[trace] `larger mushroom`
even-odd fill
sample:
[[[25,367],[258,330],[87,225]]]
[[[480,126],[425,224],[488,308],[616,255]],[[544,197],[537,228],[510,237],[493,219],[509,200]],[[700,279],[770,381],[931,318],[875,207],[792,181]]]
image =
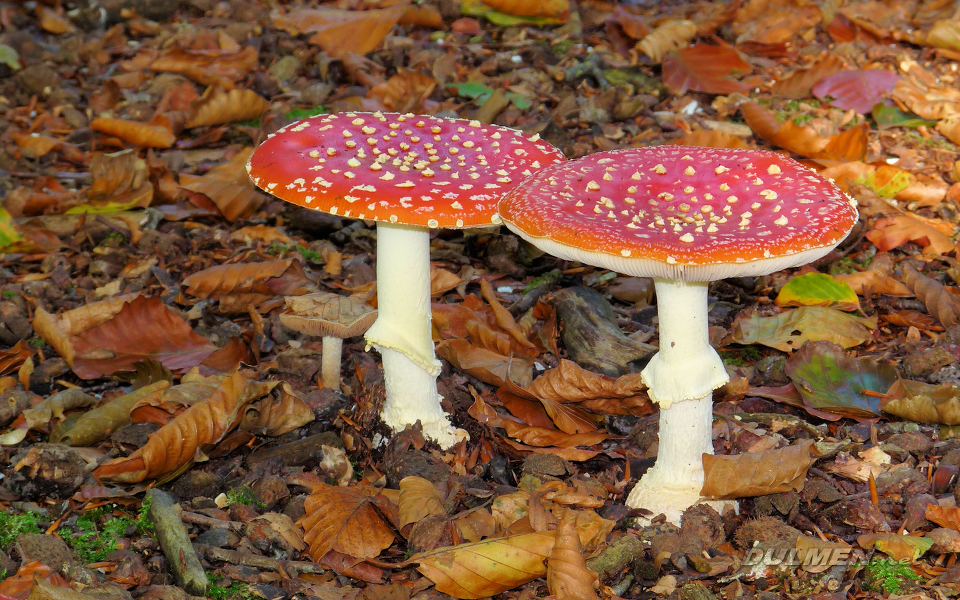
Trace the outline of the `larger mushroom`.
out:
[[[809,263],[827,254],[848,235],[859,216],[854,202],[829,181],[795,161],[772,152],[668,146],[599,153],[541,170],[504,196],[498,209],[506,226],[548,253],[627,274],[654,278],[659,320],[659,351],[641,372],[650,396],[660,407],[659,451],[655,466],[640,480],[627,499],[628,506],[648,509],[676,523],[685,509],[699,501],[703,480],[702,454],[712,454],[712,391],[729,381],[721,360],[709,343],[707,314],[708,282],[729,277],[761,275]]]
[[[431,336],[429,258],[429,229],[482,227],[501,223],[495,209],[502,194],[538,169],[565,160],[560,151],[534,136],[530,138],[512,129],[465,120],[382,113],[347,113],[313,117],[282,128],[257,148],[246,165],[252,180],[262,189],[288,202],[340,216],[377,221],[377,285],[379,317],[364,337],[382,354],[386,392],[382,420],[395,431],[420,420],[425,435],[447,448],[466,434],[452,427],[440,404],[435,380],[440,371]]]

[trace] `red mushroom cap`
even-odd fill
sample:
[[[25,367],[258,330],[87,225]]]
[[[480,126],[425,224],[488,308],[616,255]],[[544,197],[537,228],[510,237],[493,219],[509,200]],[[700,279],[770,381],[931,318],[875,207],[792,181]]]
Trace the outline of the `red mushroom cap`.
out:
[[[824,255],[845,238],[859,217],[854,202],[832,183],[796,161],[773,152],[672,146],[601,152],[541,170],[504,196],[498,208],[502,219],[512,230],[554,255],[635,275],[698,281],[721,279],[725,277],[764,274],[810,262]]]
[[[486,226],[500,222],[496,212],[498,198],[537,169],[563,161],[563,153],[537,137],[525,137],[516,130],[472,121],[377,112],[322,115],[297,122],[279,130],[259,146],[248,161],[247,170],[256,185],[279,198],[309,208],[344,216],[417,226],[455,228]]]

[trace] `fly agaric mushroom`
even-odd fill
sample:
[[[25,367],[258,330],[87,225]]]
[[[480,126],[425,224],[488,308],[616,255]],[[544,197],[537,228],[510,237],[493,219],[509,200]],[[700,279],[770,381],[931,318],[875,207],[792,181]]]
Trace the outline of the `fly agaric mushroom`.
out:
[[[340,390],[340,371],[343,339],[363,335],[375,321],[377,314],[375,310],[363,303],[350,298],[327,292],[317,292],[300,296],[285,297],[285,306],[291,312],[279,314],[280,321],[286,327],[297,332],[322,338],[321,371],[321,381],[324,388]]]
[[[466,434],[453,428],[440,405],[435,381],[440,369],[431,336],[429,257],[429,229],[483,227],[501,223],[495,209],[501,195],[537,169],[565,160],[559,150],[535,137],[525,137],[516,130],[464,120],[381,113],[347,113],[314,117],[282,128],[258,147],[246,167],[255,184],[282,199],[309,208],[343,216],[377,221],[377,283],[379,316],[365,337],[382,355],[386,392],[382,421],[396,431],[420,420],[425,435],[447,448]]]
[[[656,464],[631,491],[626,505],[651,510],[677,524],[684,510],[699,501],[703,480],[702,454],[712,454],[712,391],[729,381],[723,363],[709,342],[707,312],[708,282],[729,277],[756,276],[808,263],[826,255],[846,237],[858,218],[855,202],[824,178],[795,161],[772,152],[670,146],[599,153],[543,169],[505,195],[498,210],[509,228],[547,253],[628,274],[654,278],[660,327],[659,350],[641,373],[651,398],[660,405],[659,449]]]

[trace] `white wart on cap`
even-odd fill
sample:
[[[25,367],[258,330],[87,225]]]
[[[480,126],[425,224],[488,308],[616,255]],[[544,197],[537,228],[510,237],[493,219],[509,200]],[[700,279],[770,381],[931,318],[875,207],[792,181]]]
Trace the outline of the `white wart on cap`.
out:
[[[551,254],[632,275],[688,281],[709,281],[735,276],[760,275],[811,262],[826,254],[844,239],[858,219],[856,203],[832,183],[796,161],[773,152],[673,146],[601,152],[541,170],[505,195],[498,208],[504,222],[515,232]]]

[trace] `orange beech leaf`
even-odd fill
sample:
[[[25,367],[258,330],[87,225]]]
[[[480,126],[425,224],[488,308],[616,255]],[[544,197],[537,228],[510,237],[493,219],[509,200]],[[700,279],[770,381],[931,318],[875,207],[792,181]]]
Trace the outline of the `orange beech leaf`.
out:
[[[166,424],[170,419],[189,407],[210,397],[222,383],[226,375],[214,375],[207,377],[201,377],[189,372],[182,378],[181,383],[166,390],[161,398],[150,397],[141,399],[133,407],[130,414],[132,422],[154,422],[161,426]]]
[[[347,52],[365,55],[378,47],[382,41],[406,11],[406,6],[400,5],[388,8],[368,10],[341,10],[329,8],[312,9],[302,8],[289,11],[284,14],[273,12],[270,17],[274,26],[295,36],[303,33],[314,34],[309,38],[310,43],[319,45],[324,51],[334,57],[338,57]]]
[[[443,548],[426,553],[414,555],[411,560],[419,563],[418,571],[435,583],[436,590],[457,598],[476,599],[486,598],[517,587],[542,576],[546,573],[545,561],[549,556],[556,539],[556,531],[544,531],[483,540],[478,542]]]
[[[318,563],[331,550],[362,560],[375,557],[392,544],[395,538],[394,532],[378,508],[386,500],[377,489],[365,486],[359,487],[339,487],[320,483],[306,499],[304,505],[305,515],[297,522],[305,531],[304,541],[309,545],[309,555]]]
[[[238,229],[230,234],[230,239],[234,241],[239,241],[250,245],[255,240],[260,240],[267,244],[275,242],[286,245],[292,244],[293,240],[282,232],[279,228],[266,225],[252,225]]]
[[[803,30],[815,26],[821,19],[821,13],[818,7],[798,0],[773,1],[757,1],[745,2],[738,10],[732,24],[732,28],[737,37],[737,44],[752,42],[764,44],[775,44],[788,41]]]
[[[258,435],[276,437],[284,434],[313,421],[315,417],[311,409],[287,382],[281,382],[279,388],[271,394],[251,404],[245,411],[239,427],[244,430]]]
[[[446,511],[443,506],[443,498],[433,483],[426,479],[416,476],[409,476],[402,479],[399,485],[400,491],[398,504],[399,508],[399,526],[402,533],[407,526],[418,522],[429,515],[446,515]]]
[[[167,50],[149,64],[149,68],[156,71],[179,73],[203,85],[211,86],[215,85],[227,89],[232,89],[235,83],[259,67],[259,58],[257,49],[252,46],[246,45],[237,48],[192,50],[173,47]]]
[[[65,16],[59,13],[54,9],[50,7],[39,4],[36,7],[36,12],[40,25],[45,31],[55,34],[63,34],[76,31],[76,28],[70,20]]]
[[[627,399],[638,397],[642,403],[650,403],[644,391],[647,387],[643,384],[639,374],[628,374],[615,379],[588,371],[571,361],[562,358],[557,368],[547,370],[528,387],[527,391],[535,397],[560,402],[579,402],[583,400],[602,399],[606,398]]]
[[[564,18],[569,14],[569,3],[565,0],[483,0],[483,3],[497,11],[514,16],[531,17]]]
[[[960,508],[954,507],[942,507],[936,504],[931,504],[926,506],[925,518],[941,526],[955,530],[960,531]]]
[[[399,24],[441,29],[445,26],[440,11],[434,6],[424,4],[417,6],[415,5],[407,6],[405,11],[399,20]]]
[[[241,150],[227,162],[215,167],[202,176],[180,174],[180,186],[186,190],[204,195],[210,199],[225,218],[230,222],[249,217],[261,206],[265,199],[250,180],[246,170],[246,163],[254,148],[250,147]]]
[[[75,205],[67,210],[68,214],[83,212],[112,212],[149,207],[153,199],[154,188],[151,182],[146,162],[130,150],[108,154],[96,154],[90,161],[89,169],[92,181],[90,186],[83,193],[84,203]]]
[[[432,94],[438,82],[432,76],[418,71],[406,69],[401,67],[396,74],[386,81],[370,89],[366,97],[378,98],[385,108],[391,111],[400,112],[418,112],[425,100]]]
[[[109,320],[74,336],[70,340],[75,354],[73,362],[74,373],[85,380],[122,371],[132,371],[136,362],[149,358],[155,359],[173,371],[185,371],[199,364],[217,349],[211,342],[195,333],[187,322],[180,318],[157,297],[138,297],[123,306],[119,312]]]
[[[687,47],[697,33],[696,25],[691,20],[670,20],[660,25],[636,44],[636,48],[645,54],[655,63],[659,63],[668,52]]]
[[[795,69],[788,76],[778,80],[771,88],[771,92],[777,96],[790,99],[804,99],[810,97],[813,86],[822,79],[838,72],[844,68],[844,62],[834,54],[826,54],[807,67]]]
[[[430,283],[430,293],[431,297],[438,297],[455,288],[464,282],[460,277],[447,270],[431,266],[430,273],[431,282]]]
[[[934,317],[946,328],[960,323],[960,298],[951,293],[939,282],[923,275],[907,265],[903,265],[901,279],[904,283],[926,307],[928,312]]]
[[[689,146],[709,147],[716,148],[750,148],[751,146],[738,136],[729,133],[713,130],[707,130],[695,130],[681,138],[670,142],[671,144]]]
[[[177,139],[172,131],[168,120],[161,114],[149,123],[145,123],[116,118],[96,117],[90,124],[90,128],[96,131],[110,135],[138,146],[157,148],[170,148]]]
[[[798,491],[802,490],[809,467],[821,456],[814,444],[813,440],[801,440],[798,444],[756,453],[718,456],[703,454],[704,483],[701,495],[712,498],[735,498],[766,495],[785,492],[791,490]]]
[[[546,579],[549,592],[558,600],[598,600],[596,591],[599,581],[596,573],[587,568],[576,525],[576,511],[567,510],[557,525],[555,543],[547,561]]]
[[[112,481],[135,483],[150,479],[158,479],[161,483],[175,478],[195,462],[206,460],[206,456],[239,422],[244,408],[252,401],[268,392],[276,383],[253,383],[236,372],[223,380],[221,384],[209,398],[192,406],[155,432],[150,435],[146,444],[129,455],[106,462],[96,469],[93,474],[100,481]]]
[[[874,228],[866,233],[866,238],[872,242],[879,250],[884,252],[900,246],[908,242],[913,241],[923,247],[923,255],[943,255],[953,250],[955,245],[950,236],[953,232],[953,227],[950,223],[934,219],[930,219],[917,215],[906,213],[892,217],[879,219],[874,224]]]
[[[517,324],[512,315],[506,308],[502,306],[497,298],[491,285],[487,279],[481,279],[481,295],[489,304],[497,324],[501,328],[509,334],[520,346],[530,350],[536,350],[535,345],[528,340]]]
[[[20,340],[11,348],[7,350],[0,350],[0,376],[6,375],[20,369],[25,362],[37,352],[31,349],[24,340]]]
[[[258,119],[269,107],[269,103],[254,91],[247,89],[234,89],[227,91],[214,86],[207,89],[203,96],[192,105],[187,119],[184,126],[190,128],[225,124],[252,119]]]
[[[628,11],[622,4],[617,3],[614,8],[613,16],[621,27],[626,35],[636,40],[642,39],[650,33],[650,27],[645,19]]]
[[[730,78],[737,74],[747,73],[751,71],[750,65],[744,61],[736,50],[728,46],[716,46],[705,44],[697,44],[689,48],[685,48],[666,55],[662,61],[663,82],[672,91],[678,94],[684,94],[688,91],[695,91],[713,94],[728,94],[747,91],[748,85]]]
[[[781,123],[777,121],[775,113],[764,108],[753,101],[741,106],[741,111],[747,124],[757,136],[772,144],[805,157],[845,161],[853,161],[862,159],[866,155],[869,127],[866,122],[845,131],[829,137],[820,136],[816,131],[809,127],[797,125],[791,121]]]
[[[231,294],[245,294],[254,293],[269,296],[298,296],[307,293],[311,286],[298,259],[279,259],[257,263],[236,263],[211,267],[193,274],[183,280],[189,294],[204,299],[218,299]]]
[[[532,380],[532,360],[519,357],[508,357],[475,345],[464,339],[442,340],[436,347],[437,355],[448,361],[458,369],[467,373],[486,383],[499,387],[509,380],[522,386],[529,384]]]
[[[45,342],[49,344],[72,366],[75,355],[71,336],[75,335],[106,322],[118,313],[126,304],[139,296],[139,294],[129,294],[85,305],[65,312],[58,317],[47,312],[41,307],[36,308],[33,325],[35,331]]]
[[[101,440],[131,422],[130,415],[132,407],[145,398],[159,399],[170,384],[167,380],[161,380],[114,399],[98,407],[83,414],[70,426],[58,432],[58,435],[51,434],[50,443],[60,443],[71,446],[89,446]]]
[[[22,153],[29,158],[39,158],[44,156],[55,150],[61,146],[62,142],[54,137],[37,133],[27,133],[16,131],[10,135]]]

